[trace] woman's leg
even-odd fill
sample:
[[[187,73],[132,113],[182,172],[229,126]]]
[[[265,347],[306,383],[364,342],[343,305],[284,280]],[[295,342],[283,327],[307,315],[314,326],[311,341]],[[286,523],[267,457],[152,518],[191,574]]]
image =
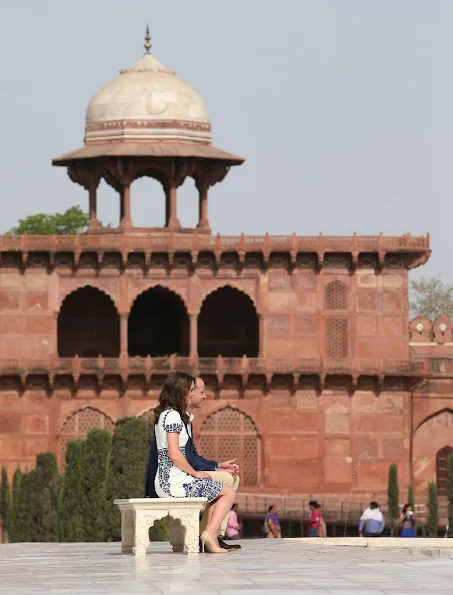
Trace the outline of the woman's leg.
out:
[[[211,504],[209,512],[208,522],[206,527],[206,531],[215,538],[217,538],[219,528],[222,521],[231,508],[235,497],[235,491],[229,486],[224,485],[217,499]]]

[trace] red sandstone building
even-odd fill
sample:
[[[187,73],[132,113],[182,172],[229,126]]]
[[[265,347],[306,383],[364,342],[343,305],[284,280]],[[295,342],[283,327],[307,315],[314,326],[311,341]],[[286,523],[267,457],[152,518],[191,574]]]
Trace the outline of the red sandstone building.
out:
[[[67,168],[70,179],[87,190],[90,221],[88,233],[78,236],[0,236],[0,462],[12,473],[17,466],[32,468],[37,452],[57,451],[61,465],[68,439],[84,436],[93,425],[111,429],[118,418],[128,415],[149,418],[166,374],[177,368],[203,376],[210,396],[196,420],[195,433],[199,450],[212,459],[238,458],[242,469],[242,491],[325,496],[354,494],[366,497],[384,488],[389,463],[398,462],[402,489],[412,480],[424,501],[427,482],[438,475],[440,491],[445,489],[444,459],[452,443],[452,408],[453,349],[450,319],[441,319],[432,326],[419,318],[408,327],[408,271],[426,262],[430,253],[429,238],[372,236],[328,237],[219,236],[211,233],[208,215],[208,190],[230,171],[244,160],[212,146],[211,129],[204,99],[151,56],[148,43],[144,57],[100,90],[88,106],[84,146],[54,160],[53,165]],[[129,209],[134,180],[145,175],[160,181],[167,211],[164,225],[149,229],[134,226]],[[199,221],[196,229],[181,229],[177,211],[177,190],[187,177],[193,177],[199,194]],[[100,229],[97,219],[96,189],[103,178],[116,193],[121,222],[118,229]],[[354,470],[358,458],[373,458]]]

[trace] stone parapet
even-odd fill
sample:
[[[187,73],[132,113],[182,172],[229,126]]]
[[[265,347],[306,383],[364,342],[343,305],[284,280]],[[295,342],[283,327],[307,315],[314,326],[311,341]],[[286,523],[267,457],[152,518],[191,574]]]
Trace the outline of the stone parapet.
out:
[[[79,267],[82,256],[95,255],[94,259],[90,266],[111,268],[118,267],[143,268],[169,267],[228,268],[242,267],[315,268],[413,268],[426,262],[430,254],[430,236],[325,236],[321,234],[317,236],[273,236],[266,234],[262,236],[216,236],[191,230],[176,232],[135,228],[127,233],[116,230],[95,230],[91,233],[72,236],[6,235],[0,236],[1,266],[41,266],[65,268]],[[14,254],[18,256],[16,264]]]
[[[173,370],[183,370],[212,379],[207,385],[217,390],[221,388],[257,389],[267,392],[274,388],[294,392],[299,389],[344,389],[353,391],[360,387],[360,377],[375,380],[375,390],[408,390],[412,384],[420,381],[427,373],[425,360],[412,361],[352,359],[248,358],[214,358],[184,357],[157,357],[81,358],[70,358],[28,359],[0,359],[0,390],[25,390],[29,388],[37,390],[92,388],[96,390],[115,389],[122,391],[138,389],[144,391],[160,388],[163,377]]]

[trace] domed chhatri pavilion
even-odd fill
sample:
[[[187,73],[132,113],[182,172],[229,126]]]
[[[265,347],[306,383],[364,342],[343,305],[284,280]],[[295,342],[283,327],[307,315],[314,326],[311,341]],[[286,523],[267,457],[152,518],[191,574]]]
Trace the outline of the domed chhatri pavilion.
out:
[[[84,146],[54,159],[53,165],[67,168],[70,179],[88,191],[89,231],[81,236],[0,236],[0,461],[12,473],[16,466],[31,467],[38,452],[55,450],[62,465],[68,439],[84,436],[93,425],[111,429],[117,419],[129,414],[149,419],[167,372],[179,368],[203,376],[209,397],[196,419],[195,431],[198,447],[209,459],[238,458],[242,471],[242,492],[342,498],[364,499],[383,491],[389,463],[398,462],[402,490],[412,481],[424,502],[426,484],[437,475],[441,494],[445,487],[444,457],[451,450],[453,357],[450,320],[442,318],[432,326],[427,320],[408,321],[408,271],[426,262],[430,254],[429,237],[350,236],[212,236],[208,216],[208,190],[223,180],[231,167],[243,164],[243,159],[213,146],[207,106],[200,94],[164,66],[151,54],[148,34],[145,55],[95,94],[87,109]],[[144,176],[160,181],[167,211],[163,227],[134,228],[130,206],[134,180]],[[187,177],[193,177],[199,196],[199,221],[195,229],[182,229],[177,214],[177,190]],[[118,229],[101,228],[97,219],[97,188],[103,178],[118,196],[120,223]],[[373,464],[364,461],[356,471],[355,461],[371,456]]]

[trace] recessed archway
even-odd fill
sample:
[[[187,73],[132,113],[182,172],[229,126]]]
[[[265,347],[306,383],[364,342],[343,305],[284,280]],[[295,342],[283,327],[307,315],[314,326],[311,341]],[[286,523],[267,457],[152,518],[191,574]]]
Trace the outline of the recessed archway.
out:
[[[118,357],[120,346],[120,325],[118,313],[112,299],[100,290],[90,286],[86,286],[75,291],[68,295],[63,302],[58,318],[58,353],[60,357],[73,357],[77,355],[81,357],[96,357],[100,355],[107,357]]]
[[[226,357],[257,357],[259,348],[259,324],[257,312],[251,298],[239,290],[230,286],[224,286],[209,294],[203,302],[198,321],[198,353],[200,357],[216,357],[220,355]]]
[[[413,467],[414,483],[417,489],[426,489],[430,481],[436,480],[440,494],[444,495],[446,491],[446,460],[451,448],[453,431],[453,411],[450,409],[444,409],[427,417],[417,428],[414,435],[412,451],[413,453]]]
[[[228,406],[215,412],[206,418],[201,428],[200,437],[201,450],[205,456],[220,462],[236,458],[241,470],[241,480],[244,485],[251,486],[258,485],[260,478],[260,441],[256,424],[247,414]]]
[[[152,357],[167,356],[174,354],[185,356],[189,353],[189,320],[186,308],[182,300],[177,294],[166,288],[158,286],[149,289],[139,295],[134,303],[129,316],[128,327],[128,350],[130,356]]]

